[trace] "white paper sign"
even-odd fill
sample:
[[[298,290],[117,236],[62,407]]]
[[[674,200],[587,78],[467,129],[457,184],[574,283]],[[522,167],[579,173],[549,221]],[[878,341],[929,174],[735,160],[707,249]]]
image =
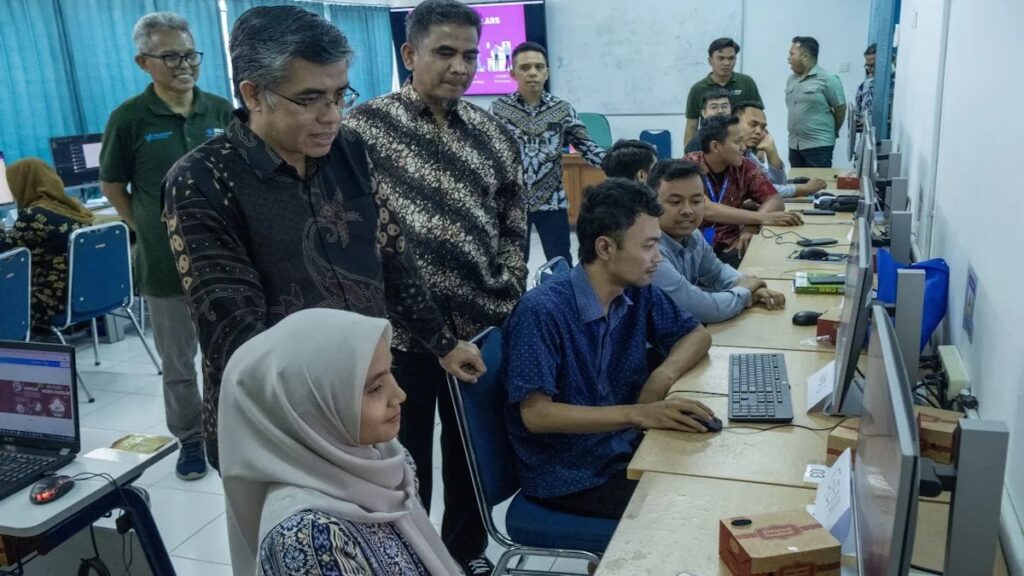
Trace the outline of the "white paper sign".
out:
[[[844,553],[848,552],[845,548],[853,518],[852,493],[852,464],[851,451],[847,448],[829,469],[821,483],[817,486],[814,514],[815,519],[833,535],[838,541],[844,543]]]
[[[835,374],[835,362],[834,360],[810,376],[807,381],[807,400],[808,412],[822,411],[824,408],[824,404],[831,396],[834,390]]]
[[[808,464],[806,468],[804,477],[803,479],[805,483],[816,484],[820,484],[824,479],[829,469],[828,465],[818,464]]]

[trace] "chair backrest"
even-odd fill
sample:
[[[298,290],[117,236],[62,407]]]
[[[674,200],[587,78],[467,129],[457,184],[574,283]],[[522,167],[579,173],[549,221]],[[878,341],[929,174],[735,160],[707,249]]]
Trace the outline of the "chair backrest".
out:
[[[640,135],[640,140],[651,144],[656,147],[658,154],[658,159],[661,160],[672,158],[672,143],[671,132],[667,130],[643,130]]]
[[[610,126],[605,116],[601,114],[583,112],[578,115],[580,120],[586,127],[592,140],[605,149],[609,149],[613,143]]]
[[[133,292],[128,227],[122,222],[112,222],[104,224],[81,228],[71,234],[69,240],[69,258],[68,302],[65,325],[91,319],[132,304]]]
[[[455,411],[467,456],[471,475],[481,509],[486,511],[514,495],[520,487],[515,467],[515,455],[508,435],[505,416],[506,394],[502,379],[502,335],[500,329],[492,327],[481,333],[473,341],[479,348],[488,371],[474,384],[461,383],[449,374],[448,381],[455,406]]]
[[[541,265],[534,274],[533,279],[533,286],[536,287],[564,273],[568,273],[572,268],[563,256],[556,256],[547,262]]]
[[[22,247],[3,252],[0,256],[0,340],[28,341],[30,336],[31,320],[31,254],[28,249]]]

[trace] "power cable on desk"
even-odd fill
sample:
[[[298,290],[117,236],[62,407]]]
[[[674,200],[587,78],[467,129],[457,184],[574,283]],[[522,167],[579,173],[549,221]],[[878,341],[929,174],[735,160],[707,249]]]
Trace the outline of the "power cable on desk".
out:
[[[809,239],[794,231],[788,230],[781,233],[777,233],[767,228],[761,228],[760,235],[765,238],[773,238],[776,245],[782,245],[786,244],[797,245],[797,242],[789,241],[784,241],[782,240],[786,235],[791,234],[796,236],[802,240],[809,240]]]
[[[722,393],[706,391],[694,390],[672,390],[665,396],[667,397],[676,394],[697,394],[713,396],[724,397],[728,397],[728,393]]]
[[[741,425],[723,426],[722,431],[737,429],[747,429],[756,431],[748,434],[752,434],[784,428],[797,428],[817,432],[826,431],[830,432],[836,429],[843,422],[841,421],[832,427],[820,428],[815,428],[803,425],[789,423],[776,425],[763,428],[747,425]]]
[[[917,565],[911,564],[910,569],[929,574],[942,576],[944,573],[941,571],[934,570],[929,568],[922,567]]]

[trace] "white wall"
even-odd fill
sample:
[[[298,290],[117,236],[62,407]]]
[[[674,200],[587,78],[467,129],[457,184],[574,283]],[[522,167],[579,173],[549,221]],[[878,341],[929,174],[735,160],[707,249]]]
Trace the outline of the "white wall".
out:
[[[1019,37],[1024,21],[1024,5],[1018,0],[950,0],[945,65],[940,68],[942,33],[940,1],[903,0],[893,133],[899,149],[911,151],[906,169],[928,194],[928,170],[937,165],[934,181],[935,212],[930,254],[947,259],[951,272],[949,311],[943,337],[958,346],[968,368],[983,418],[1005,421],[1012,431],[1006,482],[1020,524],[1024,524],[1024,348],[1024,307],[1020,295],[1024,280],[1020,256],[1021,211],[1015,174],[1020,155],[1016,143],[1024,129],[1024,120],[1014,112],[1017,94],[1024,90],[1024,75],[1009,72],[1024,58],[1024,46]],[[968,266],[972,266],[979,280],[974,319],[975,331],[972,343],[961,326]],[[934,73],[943,86],[938,131],[934,130],[937,95]],[[935,137],[938,141],[937,156],[930,153]]]

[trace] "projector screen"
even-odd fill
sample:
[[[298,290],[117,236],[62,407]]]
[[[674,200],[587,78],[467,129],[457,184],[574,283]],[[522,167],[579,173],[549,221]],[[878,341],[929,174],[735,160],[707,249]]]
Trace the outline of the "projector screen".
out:
[[[480,14],[483,23],[479,43],[479,54],[477,60],[477,71],[472,84],[466,91],[466,95],[502,95],[516,92],[517,86],[510,73],[512,65],[512,52],[516,46],[527,40],[537,42],[546,47],[546,21],[543,1],[534,1],[487,4],[468,4]],[[400,48],[406,40],[405,27],[405,17],[413,8],[403,8],[391,10],[392,34],[396,52],[400,82],[404,83],[411,73],[403,66]]]

